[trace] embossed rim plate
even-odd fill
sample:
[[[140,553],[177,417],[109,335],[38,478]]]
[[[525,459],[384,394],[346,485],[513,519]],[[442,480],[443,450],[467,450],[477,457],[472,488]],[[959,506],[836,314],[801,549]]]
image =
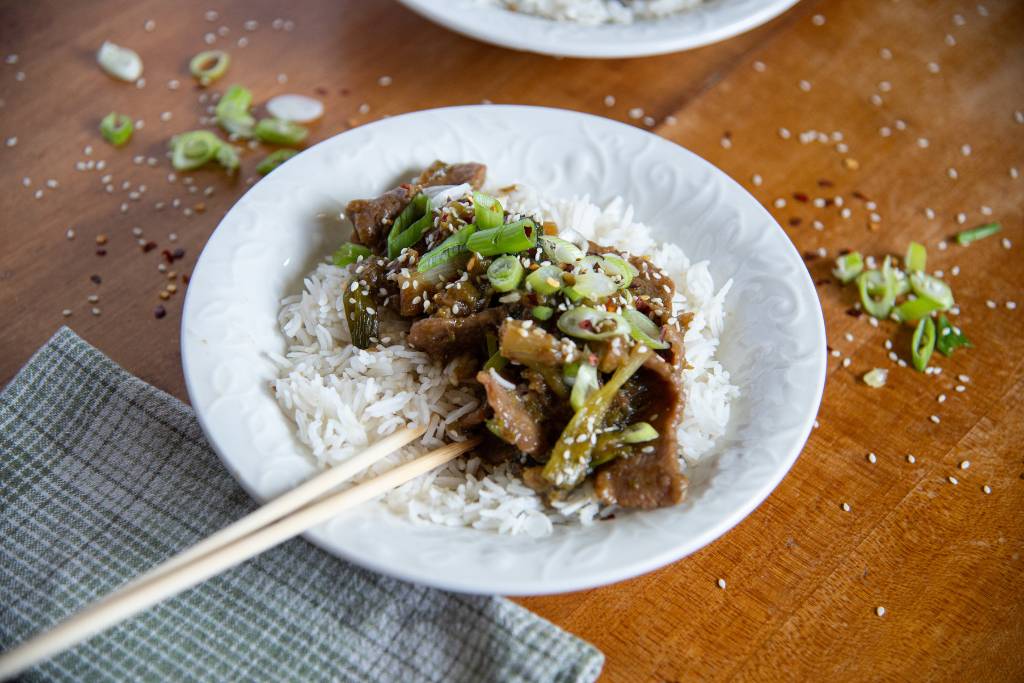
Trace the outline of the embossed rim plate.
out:
[[[563,110],[514,106],[473,106],[424,111],[389,118],[340,134],[303,152],[256,184],[225,216],[203,250],[188,288],[182,323],[182,359],[189,396],[207,437],[230,471],[256,500],[267,500],[312,474],[313,468],[269,388],[277,372],[266,352],[284,353],[285,342],[276,325],[279,299],[301,290],[302,277],[346,236],[337,214],[349,199],[374,195],[436,159],[485,161],[493,182],[526,181],[563,196],[586,193],[600,203],[622,193],[659,238],[677,241],[694,262],[707,259],[718,287],[733,278],[719,357],[743,393],[733,404],[729,430],[712,453],[690,472],[689,498],[678,507],[625,515],[586,527],[560,528],[544,539],[502,536],[473,529],[415,525],[388,512],[381,503],[370,503],[310,531],[306,538],[335,554],[370,569],[411,581],[466,593],[543,594],[588,588],[643,574],[700,549],[739,522],[767,497],[792,465],[809,435],[822,394],[826,357],[823,319],[814,286],[798,253],[770,214],[731,178],[691,152],[641,129],[598,117]]]
[[[762,25],[795,5],[798,0],[711,0],[700,6],[658,20],[622,25],[617,24],[590,26],[552,20],[484,5],[472,0],[398,0],[405,6],[424,17],[451,30],[474,39],[512,49],[557,56],[595,58],[620,58],[649,56],[687,50],[724,40]]]

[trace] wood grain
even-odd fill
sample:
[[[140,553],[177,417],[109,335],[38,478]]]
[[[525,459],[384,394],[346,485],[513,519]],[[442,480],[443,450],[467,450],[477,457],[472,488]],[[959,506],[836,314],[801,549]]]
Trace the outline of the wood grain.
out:
[[[1024,180],[1011,177],[1011,166],[1024,170],[1024,127],[1014,117],[1024,106],[1024,4],[1010,0],[983,3],[869,0],[805,1],[767,26],[725,43],[678,55],[617,61],[560,60],[496,49],[446,32],[390,2],[180,2],[8,3],[0,7],[0,48],[19,62],[0,66],[1,137],[18,136],[15,147],[1,146],[0,309],[8,322],[0,332],[0,381],[7,381],[59,324],[66,323],[132,372],[184,399],[178,343],[182,281],[218,220],[238,197],[262,154],[247,153],[239,181],[212,170],[195,173],[195,194],[179,178],[169,183],[163,154],[168,136],[197,126],[205,106],[187,76],[186,63],[210,31],[235,57],[228,80],[248,84],[259,102],[282,91],[318,94],[328,106],[316,139],[385,115],[438,106],[494,101],[566,107],[636,123],[628,111],[641,107],[657,133],[683,144],[723,168],[770,208],[790,235],[817,281],[833,349],[820,421],[796,465],[769,499],[739,526],[701,552],[649,575],[586,593],[520,600],[523,604],[600,647],[607,656],[603,681],[780,680],[1019,680],[1024,677],[1024,460],[1019,405],[1024,399],[1024,313],[1006,305],[1023,301]],[[929,246],[930,269],[942,269],[956,288],[961,324],[976,348],[939,361],[943,374],[925,376],[890,362],[885,340],[906,360],[907,332],[846,315],[853,295],[827,279],[831,261],[841,248],[900,255],[911,238]],[[146,61],[145,89],[112,82],[94,67],[92,53],[105,38],[135,47]],[[126,150],[112,151],[96,134],[97,121],[112,108],[129,112],[146,124]],[[959,229],[990,220],[1002,222],[1003,234],[967,248],[938,245]],[[156,269],[165,248],[187,251],[173,267],[180,290],[166,303],[156,298],[167,277]],[[871,367],[891,368],[888,385],[873,391],[858,380]],[[160,246],[143,254],[130,230],[135,226]],[[813,198],[838,198],[850,212],[814,205]],[[105,159],[105,171],[76,171],[75,163]],[[808,131],[823,132],[827,142],[800,142]],[[132,163],[139,154],[158,159],[156,168]],[[102,257],[94,255],[100,233],[109,237]],[[291,30],[273,28],[278,17],[295,22]],[[152,309],[162,302],[169,314],[158,321]],[[99,180],[111,173],[112,195]],[[92,293],[102,314],[90,315]],[[147,185],[138,202],[127,195]]]

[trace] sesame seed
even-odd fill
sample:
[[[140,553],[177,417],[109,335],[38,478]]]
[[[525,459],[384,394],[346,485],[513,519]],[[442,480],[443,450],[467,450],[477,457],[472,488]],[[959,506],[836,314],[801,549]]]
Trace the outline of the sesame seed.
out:
[[[65,317],[68,317],[72,315],[72,310],[70,309],[63,309],[61,314]]]
[[[1010,300],[1005,303],[1005,307],[1009,310],[1015,310],[1017,306],[1016,302],[1011,300]]]
[[[761,61],[754,61],[752,65],[755,71],[760,72],[764,72],[766,69],[766,65]]]
[[[932,61],[927,64],[927,68],[930,73],[936,74],[940,72],[940,67],[938,63]]]
[[[877,462],[877,457],[874,452],[869,452],[867,455],[867,459],[869,463],[874,464]]]
[[[875,93],[870,96],[869,101],[875,106],[882,106],[883,102],[883,98],[876,93]]]
[[[848,512],[851,510],[851,506],[848,503],[844,502],[841,505],[841,509],[846,512]]]
[[[966,223],[967,217],[966,213],[961,212],[956,215],[956,219],[957,223],[962,225],[962,224]]]
[[[817,26],[821,26],[825,24],[826,20],[824,16],[820,14],[815,14],[811,20],[813,25]]]
[[[875,612],[878,617],[882,617],[885,615],[886,611],[885,607],[881,606],[878,606],[875,611]]]
[[[777,198],[774,202],[775,209],[776,208],[784,208],[786,205],[786,200],[783,198]]]
[[[908,463],[913,464],[916,462],[916,457],[912,454],[907,454],[906,459]]]
[[[848,357],[843,359],[842,363],[842,367],[847,368],[852,364],[852,360]]]
[[[641,119],[644,115],[644,109],[637,107],[629,109],[628,114],[629,118],[636,120]]]
[[[782,127],[778,129],[778,134],[780,138],[785,139],[789,139],[791,136],[791,132],[786,128]]]
[[[758,187],[762,185],[763,181],[762,177],[758,174],[753,174],[751,181],[753,185]]]
[[[991,494],[992,490],[990,486],[986,484],[982,488],[983,492],[987,495]]]
[[[946,399],[946,395],[944,394],[939,394],[937,398],[937,402],[940,403],[944,403]]]
[[[385,75],[378,78],[378,85],[381,87],[386,87],[390,86],[393,82],[392,77]]]
[[[1016,179],[1019,178],[1019,171],[1017,167],[1010,167],[1009,172],[1009,174],[1012,179]]]
[[[969,469],[970,465],[971,464],[969,460],[965,460],[960,463],[960,469],[965,470]]]
[[[7,147],[13,147],[17,145],[18,140],[17,136],[12,136],[7,138],[5,142]]]
[[[941,420],[939,416],[934,414],[929,417],[930,421],[936,424],[939,424]]]
[[[810,82],[806,80],[800,80],[798,85],[800,89],[804,92],[808,92],[811,90],[812,86]]]
[[[885,60],[891,60],[893,55],[891,51],[887,48],[882,47],[879,52],[880,57]]]
[[[959,482],[957,478],[951,475],[947,477],[947,478],[950,484],[956,486],[954,485],[958,485]]]
[[[990,309],[995,309],[997,306],[996,302],[992,300],[986,300],[986,306]]]
[[[616,98],[612,95],[606,95],[603,100],[605,107],[613,107],[616,102]]]
[[[719,578],[717,581],[717,585],[720,589],[724,590],[726,587],[726,582],[724,578]]]
[[[97,316],[101,315],[101,309],[98,307],[92,307],[91,310],[92,315]]]
[[[1004,237],[1001,241],[1003,248],[1009,250],[1012,246],[1012,244],[1009,238]]]
[[[947,174],[949,178],[954,180],[958,179],[958,172],[955,167],[951,167],[947,169]]]

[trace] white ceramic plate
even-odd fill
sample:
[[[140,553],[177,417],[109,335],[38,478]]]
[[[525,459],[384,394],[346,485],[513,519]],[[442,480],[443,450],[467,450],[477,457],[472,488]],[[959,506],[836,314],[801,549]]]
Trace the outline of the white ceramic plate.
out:
[[[823,319],[813,284],[797,251],[766,210],[731,178],[689,151],[643,130],[599,117],[561,110],[513,106],[471,106],[425,111],[388,118],[336,136],[305,151],[256,184],[223,219],[201,255],[188,288],[182,327],[182,356],[189,395],[205,433],[227,467],[249,493],[262,502],[312,474],[313,466],[269,389],[277,371],[265,352],[284,353],[286,344],[275,322],[281,298],[302,290],[302,277],[346,238],[348,230],[336,217],[347,200],[378,195],[436,159],[485,162],[494,182],[525,181],[560,197],[586,193],[601,203],[621,193],[660,239],[677,242],[694,262],[707,259],[717,285],[733,278],[719,358],[743,393],[733,404],[730,428],[717,449],[693,472],[686,502],[674,508],[623,514],[588,527],[559,527],[547,538],[510,537],[472,529],[414,525],[372,502],[312,530],[306,537],[326,549],[365,567],[411,581],[468,593],[541,594],[589,588],[642,574],[694,552],[730,529],[766,498],[792,465],[810,432],[823,389],[826,355]]]
[[[766,23],[795,4],[798,0],[709,0],[698,7],[657,20],[637,22],[628,25],[610,24],[591,26],[557,21],[484,5],[472,0],[399,0],[408,8],[449,29],[475,39],[513,49],[558,56],[596,58],[618,58],[647,56],[687,50],[727,39]]]

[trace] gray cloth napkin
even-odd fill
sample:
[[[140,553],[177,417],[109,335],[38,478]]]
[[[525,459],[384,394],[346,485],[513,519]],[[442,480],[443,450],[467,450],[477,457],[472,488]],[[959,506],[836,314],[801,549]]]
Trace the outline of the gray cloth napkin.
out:
[[[129,374],[64,327],[31,360],[0,395],[0,648],[7,648],[76,611],[98,597],[255,508],[210,450],[189,407]],[[351,566],[301,539],[294,539],[134,618],[31,670],[27,680],[216,680],[451,681],[593,681],[601,670],[603,655],[592,646],[505,599],[459,595],[408,584]]]

